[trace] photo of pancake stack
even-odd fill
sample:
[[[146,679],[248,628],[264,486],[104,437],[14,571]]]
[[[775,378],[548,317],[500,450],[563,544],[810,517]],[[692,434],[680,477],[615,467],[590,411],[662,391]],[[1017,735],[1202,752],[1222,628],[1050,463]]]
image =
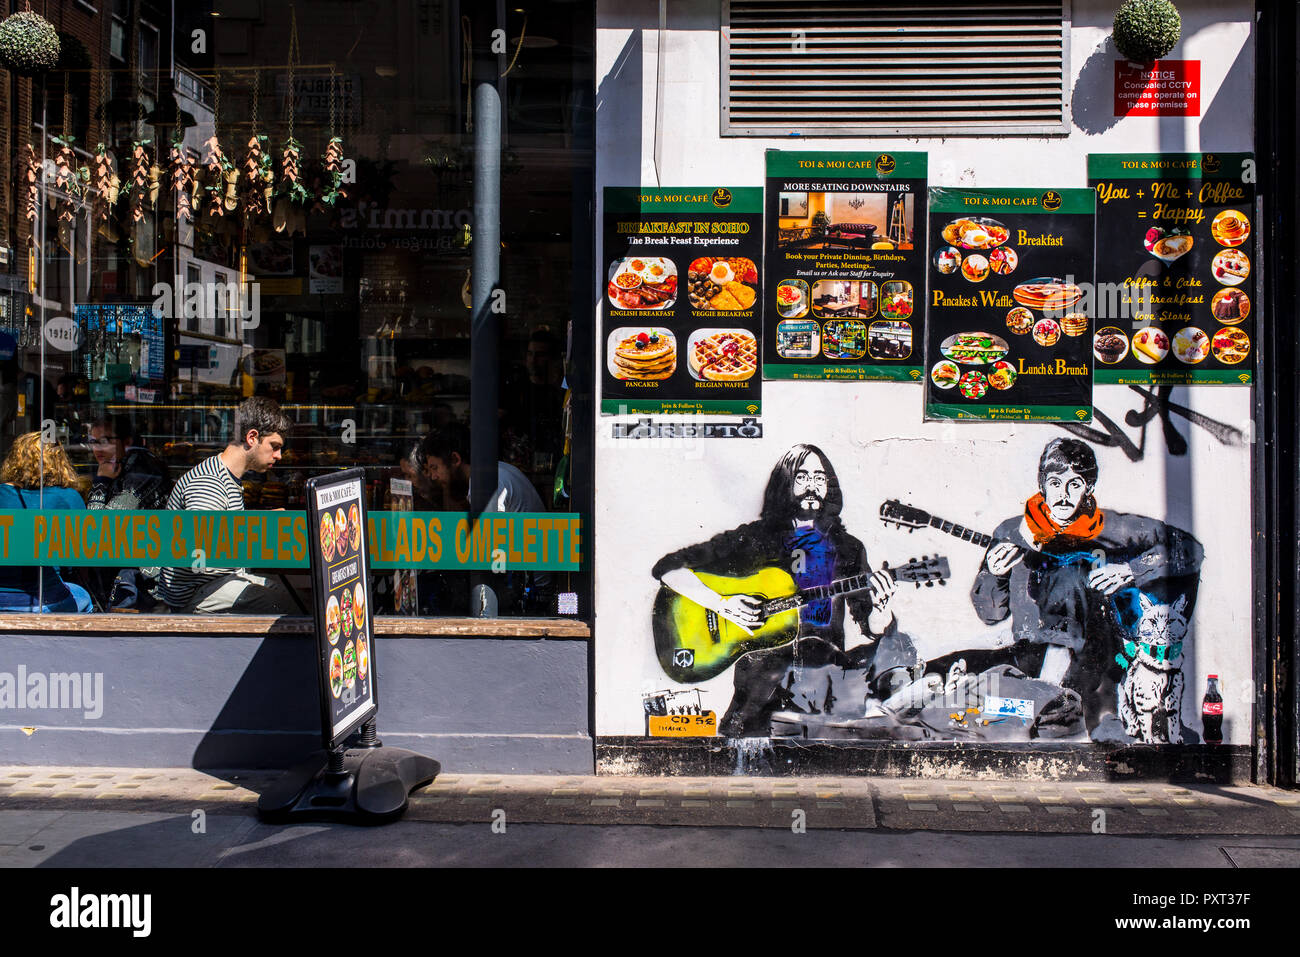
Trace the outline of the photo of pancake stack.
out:
[[[1080,312],[1066,314],[1061,320],[1061,326],[1065,335],[1073,337],[1083,336],[1087,331],[1088,319],[1087,314]]]
[[[669,378],[676,369],[676,342],[672,333],[665,329],[654,328],[644,329],[624,329],[615,330],[611,340],[614,344],[609,359],[612,376],[622,380],[660,380]]]

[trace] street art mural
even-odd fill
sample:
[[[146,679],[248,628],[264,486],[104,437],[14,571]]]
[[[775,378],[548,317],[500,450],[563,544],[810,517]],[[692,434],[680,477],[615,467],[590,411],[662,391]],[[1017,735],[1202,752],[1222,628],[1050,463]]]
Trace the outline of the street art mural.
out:
[[[1202,533],[1247,559],[1234,573],[1249,583],[1249,515],[1235,496],[1216,494],[1208,509],[1182,488],[1206,481],[1169,465],[1179,456],[1201,461],[1208,446],[1246,469],[1243,431],[1158,391],[1140,390],[1139,409],[1099,416],[1105,431],[1047,425],[1023,426],[990,442],[988,426],[971,441],[958,425],[924,442],[907,435],[875,438],[871,422],[809,435],[793,428],[747,445],[742,464],[696,448],[700,462],[674,465],[685,474],[726,471],[724,500],[713,502],[686,489],[637,548],[665,547],[642,553],[636,637],[645,720],[624,734],[822,741],[927,741],[1173,744],[1200,742],[1198,673],[1228,670],[1225,660],[1235,654],[1249,673],[1248,628],[1234,651],[1220,622],[1246,619],[1249,607],[1230,607],[1233,582],[1209,580],[1210,616],[1220,623],[1205,630],[1196,610],[1207,552]],[[1159,417],[1170,445],[1153,456],[1145,425]],[[1195,519],[1218,504],[1221,520],[1208,527]],[[1193,425],[1189,436],[1176,432],[1171,414]],[[664,717],[664,700],[692,702]],[[881,462],[878,448],[906,451]],[[598,698],[614,686],[598,676]],[[1188,668],[1199,646],[1199,671]],[[1221,471],[1218,486],[1235,480]]]

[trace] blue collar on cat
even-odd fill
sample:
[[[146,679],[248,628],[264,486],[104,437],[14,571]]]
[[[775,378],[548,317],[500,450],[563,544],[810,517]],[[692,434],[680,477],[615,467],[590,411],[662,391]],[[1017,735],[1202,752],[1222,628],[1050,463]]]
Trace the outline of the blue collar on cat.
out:
[[[1137,643],[1127,639],[1124,643],[1124,652],[1115,656],[1116,662],[1123,668],[1127,668],[1133,658],[1135,659],[1139,648],[1149,657],[1154,658],[1159,664],[1176,659],[1182,654],[1183,642],[1177,642],[1167,645],[1157,645],[1144,642]]]

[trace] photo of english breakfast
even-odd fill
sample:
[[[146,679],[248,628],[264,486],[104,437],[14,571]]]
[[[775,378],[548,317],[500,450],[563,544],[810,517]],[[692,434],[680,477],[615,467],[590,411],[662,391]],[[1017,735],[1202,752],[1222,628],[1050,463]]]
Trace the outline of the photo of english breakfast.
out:
[[[633,257],[616,260],[609,266],[607,293],[609,304],[617,308],[635,310],[666,310],[673,306],[677,297],[677,270],[672,260],[660,257]]]

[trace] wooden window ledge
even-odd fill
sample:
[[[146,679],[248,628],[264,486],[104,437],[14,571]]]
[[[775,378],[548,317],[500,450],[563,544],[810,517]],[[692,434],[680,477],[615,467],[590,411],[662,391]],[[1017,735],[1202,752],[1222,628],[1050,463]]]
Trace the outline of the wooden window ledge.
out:
[[[279,616],[108,614],[0,614],[0,633],[56,632],[86,634],[191,634],[195,633],[261,635],[311,634],[315,627],[313,618],[303,616]],[[496,638],[534,638],[589,639],[592,632],[588,624],[580,620],[561,618],[436,618],[376,617],[375,634],[382,636]]]

